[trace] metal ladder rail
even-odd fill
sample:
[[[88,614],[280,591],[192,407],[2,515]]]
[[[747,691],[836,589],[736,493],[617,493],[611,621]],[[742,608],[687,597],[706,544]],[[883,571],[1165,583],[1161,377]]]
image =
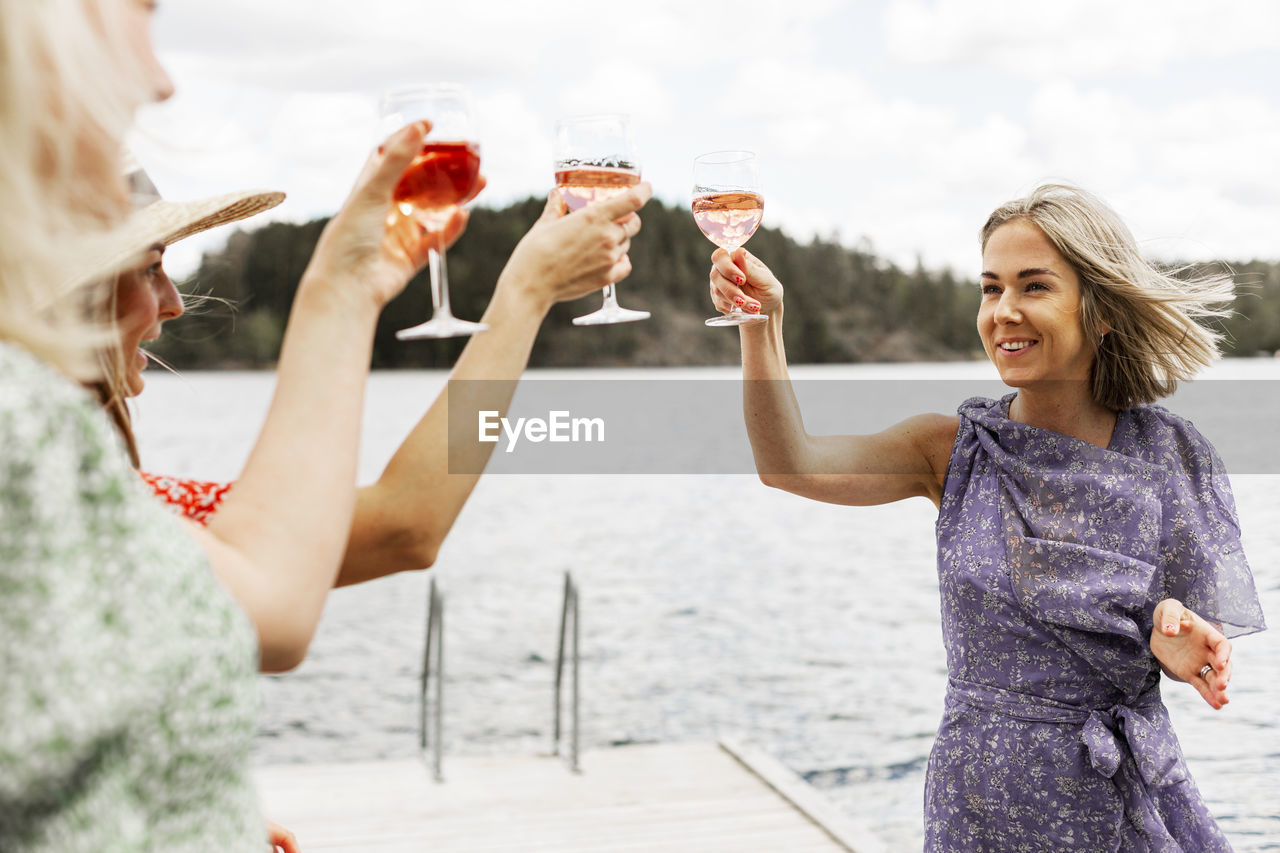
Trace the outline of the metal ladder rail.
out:
[[[572,682],[571,705],[571,734],[569,744],[569,769],[575,773],[580,773],[579,757],[580,739],[580,689],[579,684],[580,656],[579,605],[578,589],[570,571],[566,571],[555,676],[554,697],[553,754],[561,756],[562,708],[562,692],[566,639],[569,623],[572,622],[571,649],[571,672]]]
[[[442,766],[443,668],[443,595],[438,592],[435,579],[432,578],[429,585],[427,622],[420,699],[420,749],[423,759],[429,764],[434,782],[443,782]],[[431,701],[430,690],[434,673],[434,702]]]
[[[419,741],[421,755],[431,769],[433,781],[443,782],[442,763],[443,733],[443,613],[444,595],[438,591],[434,577],[429,584],[426,633],[420,695]],[[554,693],[553,754],[561,756],[563,691],[566,647],[569,641],[571,687],[570,726],[568,765],[571,772],[580,773],[580,641],[578,588],[570,572],[566,572],[559,634]]]

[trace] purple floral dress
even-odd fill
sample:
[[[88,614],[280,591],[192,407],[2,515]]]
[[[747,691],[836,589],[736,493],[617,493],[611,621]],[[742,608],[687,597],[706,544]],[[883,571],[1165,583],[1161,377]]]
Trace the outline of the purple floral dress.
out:
[[[948,468],[937,527],[941,609],[950,678],[944,714],[930,759],[925,792],[926,851],[1027,851],[1230,851],[1230,845],[1210,814],[1189,774],[1159,691],[1160,667],[1148,648],[1154,604],[1173,596],[1233,636],[1265,628],[1251,573],[1240,546],[1234,504],[1225,470],[1213,447],[1186,421],[1157,406],[1139,406],[1120,413],[1109,448],[1007,419],[1011,395],[999,401],[973,398],[959,408],[959,428]]]

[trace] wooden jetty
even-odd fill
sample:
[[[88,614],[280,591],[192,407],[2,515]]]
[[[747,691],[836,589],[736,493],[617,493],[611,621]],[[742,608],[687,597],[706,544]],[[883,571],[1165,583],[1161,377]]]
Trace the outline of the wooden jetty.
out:
[[[886,847],[835,809],[825,797],[763,751],[726,738],[718,743],[642,745],[592,751],[581,756],[581,773],[572,773],[561,759],[549,756],[455,757],[447,760],[444,783],[434,783],[424,762],[414,759],[360,763],[265,766],[256,772],[265,815],[295,832],[304,851],[405,851],[555,851],[559,853],[598,851],[700,851],[752,851],[885,853]]]

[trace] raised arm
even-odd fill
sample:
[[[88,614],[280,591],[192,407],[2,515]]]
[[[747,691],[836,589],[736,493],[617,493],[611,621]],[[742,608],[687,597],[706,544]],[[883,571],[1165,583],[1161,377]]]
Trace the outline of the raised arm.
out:
[[[872,435],[817,436],[807,433],[788,373],[783,338],[783,288],[769,269],[743,248],[731,254],[719,249],[714,254],[709,288],[717,309],[728,312],[737,299],[748,313],[766,313],[768,321],[740,326],[744,384],[744,415],[758,473],[764,484],[823,502],[853,505],[875,505],[923,495],[938,505],[947,463],[957,427],[957,418],[932,414],[918,415]]]
[[[207,528],[190,527],[210,558],[214,572],[245,609],[258,630],[261,668],[272,671],[290,668],[302,660],[338,571],[352,517],[360,415],[376,317],[426,259],[428,237],[420,231],[391,226],[392,190],[421,144],[427,125],[420,122],[394,135],[370,161],[341,212],[331,220],[299,285],[280,355],[277,386],[264,427],[242,474]]]
[[[630,274],[629,245],[641,224],[636,212],[652,194],[646,183],[622,195],[565,216],[558,196],[552,194],[540,219],[520,242],[500,277],[483,320],[490,330],[471,338],[451,373],[448,385],[399,448],[376,483],[359,490],[352,529],[338,584],[356,583],[399,571],[419,569],[432,565],[445,538],[474,487],[495,445],[477,441],[475,434],[449,436],[450,409],[456,423],[475,424],[480,410],[507,412],[518,379],[525,368],[540,325],[554,302],[578,298]]]

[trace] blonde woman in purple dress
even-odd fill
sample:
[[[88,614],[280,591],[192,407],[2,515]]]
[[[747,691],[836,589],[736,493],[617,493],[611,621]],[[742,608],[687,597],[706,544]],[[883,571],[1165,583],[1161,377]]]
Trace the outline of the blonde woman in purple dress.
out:
[[[1161,674],[1192,685],[1215,710],[1227,704],[1232,637],[1264,628],[1263,616],[1243,553],[1229,481],[1218,454],[1190,423],[1154,403],[1217,357],[1218,336],[1197,321],[1222,314],[1234,293],[1228,277],[1173,278],[1142,260],[1123,222],[1098,198],[1071,186],[1047,185],[994,211],[982,230],[981,304],[976,324],[986,352],[1013,393],[1000,400],[969,399],[953,415],[919,414],[872,436],[808,435],[788,378],[782,334],[783,288],[764,264],[743,250],[713,254],[710,291],[717,308],[765,312],[769,322],[741,327],[745,417],[761,481],[812,499],[850,505],[875,505],[923,495],[940,508],[936,527],[942,620],[949,675],[944,715],[931,753],[925,787],[926,851],[1230,851],[1190,776],[1160,696]]]

